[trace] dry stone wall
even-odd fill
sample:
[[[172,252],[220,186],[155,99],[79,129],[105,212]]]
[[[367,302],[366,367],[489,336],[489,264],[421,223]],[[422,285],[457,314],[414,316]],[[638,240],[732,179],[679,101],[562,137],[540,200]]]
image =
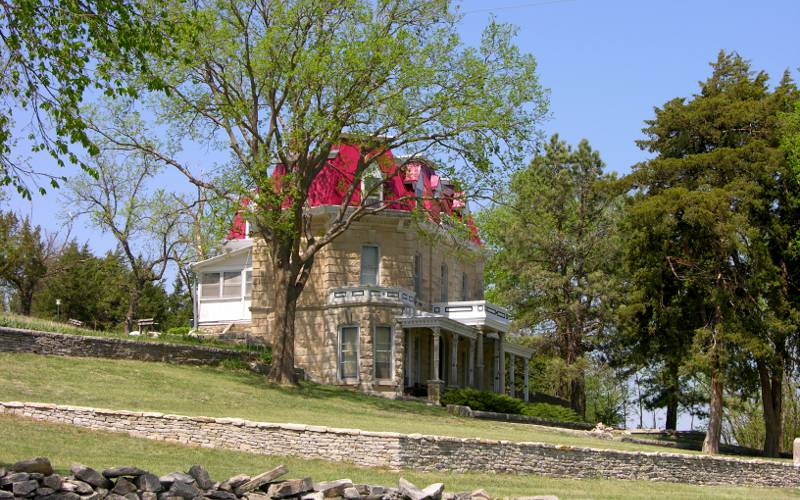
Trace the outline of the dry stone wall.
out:
[[[245,362],[258,360],[258,354],[252,352],[228,350],[219,348],[105,337],[97,337],[34,331],[14,328],[0,327],[0,352],[27,352],[45,355],[126,359],[193,365],[216,365],[226,359],[239,359]]]
[[[785,487],[800,487],[800,469],[789,462],[653,452],[631,452],[530,443],[365,431],[302,425],[255,422],[231,418],[192,417],[156,413],[110,410],[36,403],[0,402],[0,412],[49,421],[76,425],[92,429],[126,433],[133,436],[200,446],[226,448],[263,454],[342,461],[370,467],[379,466],[394,469],[406,468],[427,471],[485,472],[531,474],[571,478],[605,478],[651,480],[698,484]]]

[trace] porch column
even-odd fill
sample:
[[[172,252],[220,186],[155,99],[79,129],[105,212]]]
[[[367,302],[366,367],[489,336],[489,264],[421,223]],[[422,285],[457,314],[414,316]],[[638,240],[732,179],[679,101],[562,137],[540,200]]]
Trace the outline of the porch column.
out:
[[[480,390],[484,389],[483,388],[484,372],[484,339],[483,332],[479,330],[476,341],[477,345],[476,361],[477,375],[478,373],[476,388]]]
[[[499,339],[494,340],[494,347],[493,352],[494,356],[493,363],[493,392],[500,392],[500,365],[501,367],[500,358],[501,355],[500,350],[500,343]]]
[[[498,331],[498,350],[500,355],[499,358],[499,382],[500,380],[499,392],[504,395],[505,391],[505,354],[504,333]]]
[[[432,380],[437,381],[441,380],[439,369],[440,359],[439,361],[440,347],[440,329],[438,326],[432,328],[433,334],[433,350],[432,357],[433,366],[431,371],[432,375]]]
[[[509,372],[510,396],[516,397],[515,371],[515,364],[516,366],[515,357],[514,353],[509,356],[510,363]]]
[[[529,358],[523,358],[524,382],[524,401],[528,402],[529,400]]]
[[[475,387],[475,355],[476,339],[469,339],[468,370],[468,374],[467,387]]]
[[[432,338],[433,350],[431,358],[433,366],[431,372],[433,378],[427,382],[428,390],[428,401],[436,405],[440,404],[443,382],[440,378],[439,367],[440,332],[440,327],[432,327]]]
[[[458,386],[458,350],[459,338],[458,333],[452,332],[451,337],[451,350],[450,377],[449,384],[454,387]]]

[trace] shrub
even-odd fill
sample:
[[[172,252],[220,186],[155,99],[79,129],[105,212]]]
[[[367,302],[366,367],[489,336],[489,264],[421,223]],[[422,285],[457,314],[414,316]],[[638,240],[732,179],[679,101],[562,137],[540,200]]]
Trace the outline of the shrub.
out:
[[[249,365],[241,359],[237,358],[226,358],[221,361],[219,366],[225,369],[238,371],[245,370],[249,370]]]
[[[532,403],[530,404],[526,404],[522,413],[524,415],[550,420],[573,422],[581,422],[583,421],[572,409],[557,405],[546,403]]]
[[[170,335],[183,336],[187,334],[191,331],[191,328],[187,326],[181,326],[179,327],[175,327],[171,328],[166,331],[166,334]]]
[[[509,396],[490,392],[485,392],[469,388],[462,389],[450,389],[446,391],[442,398],[442,403],[446,405],[449,404],[467,406],[474,410],[516,414],[522,414],[525,403]]]

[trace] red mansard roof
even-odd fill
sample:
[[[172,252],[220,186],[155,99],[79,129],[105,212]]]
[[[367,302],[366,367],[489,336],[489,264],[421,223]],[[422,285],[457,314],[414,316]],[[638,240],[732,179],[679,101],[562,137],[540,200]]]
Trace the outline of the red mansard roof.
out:
[[[432,220],[439,222],[442,211],[451,216],[461,217],[466,206],[466,201],[462,193],[449,182],[438,176],[428,162],[419,160],[409,161],[402,165],[394,156],[391,151],[386,151],[376,162],[384,177],[383,188],[383,198],[391,210],[410,211],[416,206],[415,194],[420,183],[424,208]],[[332,150],[332,156],[310,185],[308,200],[309,206],[339,205],[343,203],[348,189],[353,182],[361,152],[361,147],[351,144],[343,144]],[[237,212],[227,239],[242,239],[247,237],[244,219]],[[466,223],[471,233],[470,240],[480,245],[478,234],[471,216],[467,214]],[[278,163],[272,173],[276,186],[280,186],[280,179],[286,174],[286,167]],[[357,185],[349,203],[352,207],[361,203],[361,186]],[[249,203],[245,199],[244,206]]]

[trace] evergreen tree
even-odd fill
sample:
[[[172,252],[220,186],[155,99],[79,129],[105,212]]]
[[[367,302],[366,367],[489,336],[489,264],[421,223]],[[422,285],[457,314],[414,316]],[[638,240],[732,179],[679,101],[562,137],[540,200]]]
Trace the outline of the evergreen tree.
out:
[[[536,155],[530,165],[513,176],[509,189],[493,208],[483,215],[481,225],[488,244],[495,252],[487,266],[492,298],[511,306],[519,326],[542,331],[567,367],[559,395],[570,400],[572,409],[581,415],[585,415],[586,403],[584,374],[585,354],[591,349],[593,337],[606,328],[616,285],[613,271],[618,253],[616,226],[619,204],[619,192],[615,178],[604,173],[604,163],[585,139],[574,149],[554,135],[546,145],[543,154]]]
[[[18,312],[30,316],[34,293],[42,280],[46,275],[48,270],[48,251],[39,226],[33,227],[27,217],[21,221],[13,212],[0,212],[0,283],[11,289],[13,293],[13,301],[17,306]]]
[[[643,318],[651,327],[639,331],[671,338],[693,340],[688,367],[703,370],[710,378],[709,424],[703,451],[718,453],[723,411],[723,390],[726,380],[744,388],[748,382],[759,381],[766,426],[765,454],[775,456],[780,439],[781,387],[785,370],[792,364],[796,329],[793,324],[797,264],[789,251],[790,238],[797,223],[797,207],[792,200],[798,185],[791,176],[785,154],[779,149],[778,114],[790,110],[797,97],[797,89],[786,74],[774,91],[768,88],[766,72],[752,73],[749,63],[736,54],[720,53],[710,78],[700,84],[700,92],[690,99],[676,98],[655,110],[655,119],[648,121],[640,147],[658,156],[635,167],[631,177],[638,193],[625,221],[629,252],[642,244],[655,250],[641,272],[652,278],[635,277],[639,285],[659,276],[658,307]],[[675,329],[670,326],[675,313],[687,324]]]

